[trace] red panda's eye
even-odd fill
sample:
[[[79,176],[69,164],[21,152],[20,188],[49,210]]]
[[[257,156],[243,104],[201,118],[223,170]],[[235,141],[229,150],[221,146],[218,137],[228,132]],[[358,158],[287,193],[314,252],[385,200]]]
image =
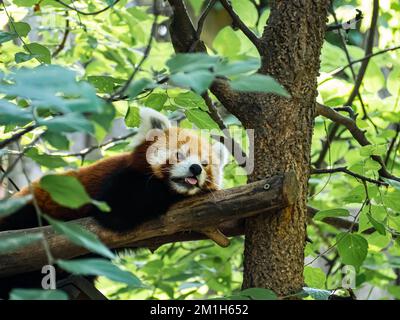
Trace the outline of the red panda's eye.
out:
[[[203,167],[204,166],[205,167],[209,165],[208,161],[207,160],[203,160],[201,163]]]
[[[183,153],[179,152],[177,152],[176,155],[178,161],[180,161],[184,160],[185,157]]]

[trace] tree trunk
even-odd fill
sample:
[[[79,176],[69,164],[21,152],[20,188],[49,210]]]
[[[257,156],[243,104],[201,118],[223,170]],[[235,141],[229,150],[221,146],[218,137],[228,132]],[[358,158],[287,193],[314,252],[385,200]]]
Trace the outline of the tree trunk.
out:
[[[306,215],[307,187],[309,175],[311,141],[314,121],[315,101],[317,94],[317,80],[320,64],[320,53],[323,42],[327,17],[328,0],[277,0],[272,2],[270,18],[262,36],[262,64],[260,73],[273,75],[291,94],[291,99],[268,95],[256,95],[244,94],[240,99],[245,111],[238,116],[246,128],[255,130],[254,149],[255,170],[250,177],[250,181],[293,170],[297,177],[300,187],[299,197],[295,205],[271,215],[261,215],[247,219],[245,231],[244,276],[243,288],[256,287],[270,288],[280,295],[285,295],[300,291],[303,285],[304,248],[306,234]]]
[[[294,171],[300,186],[299,196],[294,206],[270,215],[261,215],[247,220],[245,233],[246,237],[245,247],[243,288],[254,287],[270,288],[280,295],[285,295],[299,291],[303,285],[304,246],[306,235],[306,215],[307,185],[310,168],[310,152],[317,92],[317,77],[319,73],[320,62],[319,58],[324,36],[327,19],[327,11],[329,0],[275,0],[271,2],[270,18],[261,38],[256,40],[262,63],[260,73],[271,75],[286,87],[291,95],[290,99],[269,95],[237,92],[230,88],[229,82],[222,79],[216,79],[210,89],[227,110],[239,118],[246,129],[255,129],[254,147],[255,169],[250,178],[250,182],[280,173]],[[207,52],[204,44],[197,39],[195,31],[182,0],[168,0],[173,9],[174,15],[170,28],[172,42],[176,52],[187,52],[193,46],[195,52]]]

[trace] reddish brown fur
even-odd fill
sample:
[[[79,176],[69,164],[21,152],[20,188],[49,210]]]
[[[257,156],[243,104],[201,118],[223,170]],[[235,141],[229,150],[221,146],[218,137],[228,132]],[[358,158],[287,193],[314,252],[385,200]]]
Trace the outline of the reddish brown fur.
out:
[[[168,170],[170,164],[165,164],[157,168],[151,168],[146,159],[146,153],[150,145],[158,143],[158,138],[153,141],[146,141],[136,147],[134,152],[122,154],[99,160],[93,164],[83,167],[77,170],[66,171],[63,175],[74,176],[81,182],[90,196],[96,198],[100,190],[100,186],[112,173],[121,168],[126,167],[131,167],[140,172],[147,173],[153,170],[155,174],[161,178],[165,178],[165,174]],[[71,209],[63,207],[53,201],[49,193],[44,190],[40,187],[40,181],[38,179],[32,183],[36,200],[43,213],[61,220],[69,220],[81,218],[87,216],[90,208],[88,204],[79,209]],[[173,136],[173,144],[167,147],[176,149],[180,147],[184,144],[188,144],[191,151],[196,152],[201,156],[201,153],[206,151],[209,156],[209,163],[211,164],[211,149],[211,145],[207,143],[190,131],[185,130],[178,128],[170,128],[166,130],[166,137]],[[211,165],[205,167],[209,180],[205,184],[206,190],[217,190],[218,186],[213,181],[213,175]],[[26,187],[13,196],[22,196],[30,193],[30,189]],[[179,135],[183,132],[183,136]]]
[[[99,160],[93,164],[83,167],[78,170],[71,170],[64,173],[62,175],[74,176],[80,181],[85,188],[88,194],[95,198],[103,181],[111,174],[120,168],[129,166],[133,164],[133,158],[132,153],[124,153],[122,154]],[[35,198],[41,210],[48,215],[61,220],[68,220],[81,218],[87,216],[89,205],[84,206],[77,210],[66,208],[61,206],[53,201],[49,193],[40,187],[40,181],[36,180],[31,184],[34,190]],[[22,196],[30,193],[30,189],[26,187],[13,196]],[[135,166],[145,167],[139,162],[135,162]]]

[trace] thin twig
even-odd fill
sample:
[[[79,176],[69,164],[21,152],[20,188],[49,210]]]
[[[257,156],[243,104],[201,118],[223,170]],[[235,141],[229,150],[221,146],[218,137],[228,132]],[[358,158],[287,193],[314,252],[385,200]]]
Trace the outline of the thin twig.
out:
[[[236,13],[230,3],[226,0],[220,0],[220,2],[225,9],[233,20],[233,25],[241,30],[246,36],[255,46],[259,51],[261,50],[260,41],[259,39],[247,26]]]
[[[210,0],[206,6],[198,21],[197,26],[196,35],[199,40],[201,35],[204,23],[209,13],[215,4],[217,0]]]
[[[365,136],[365,132],[361,130],[353,119],[345,116],[334,110],[334,109],[324,105],[317,103],[316,106],[316,114],[326,117],[332,121],[336,124],[345,126],[360,145],[363,146],[371,144]]]
[[[24,50],[27,51],[32,57],[33,53],[32,52],[17,30],[17,29],[14,24],[14,20],[13,19],[9,13],[3,1],[0,1],[0,2],[3,6],[4,10],[11,25],[13,29],[13,31],[17,36],[23,45]],[[41,64],[43,64],[43,62],[36,57],[34,58]]]
[[[71,10],[72,10],[80,14],[88,16],[92,15],[96,15],[106,11],[107,10],[111,8],[121,0],[116,0],[110,5],[109,5],[102,9],[94,12],[85,12],[73,7],[66,3],[60,0],[53,0],[60,4]]]
[[[114,101],[115,98],[118,97],[124,96],[125,91],[126,91],[138,72],[145,61],[148,57],[150,53],[152,45],[154,35],[155,35],[157,27],[157,22],[159,14],[159,12],[156,4],[157,0],[153,0],[153,9],[154,19],[151,30],[147,45],[143,54],[142,58],[139,62],[135,67],[134,70],[127,80],[124,85],[107,99],[108,102]]]
[[[190,47],[188,52],[192,52],[196,48],[197,44],[200,40],[200,38],[202,31],[204,23],[209,13],[213,7],[217,0],[210,0],[207,4],[198,21],[197,25],[196,34],[196,38],[195,40]]]
[[[334,76],[341,72],[347,68],[357,63],[363,62],[364,60],[369,59],[376,56],[392,51],[400,49],[400,44],[399,46],[395,46],[391,47],[366,55],[362,58],[356,60],[352,60],[351,62],[344,66],[336,69],[330,72],[329,75]]]
[[[32,183],[31,179],[30,179],[25,166],[24,160],[21,157],[21,165],[22,171],[28,183],[28,185],[29,191],[32,196],[32,202],[37,216],[38,226],[41,227],[43,226],[43,214],[38,204]],[[53,265],[54,261],[54,259],[51,253],[49,245],[46,238],[45,238],[43,234],[42,240],[43,246],[47,257],[47,261],[49,265]],[[21,148],[19,142],[17,142],[17,146],[19,151],[21,152]]]
[[[19,153],[14,161],[7,169],[1,177],[0,180],[0,184],[4,181],[5,177],[6,179],[10,173],[14,168],[19,161],[24,155],[26,151],[30,148],[40,139],[42,134],[40,134],[31,142],[25,147],[23,151]]]
[[[52,54],[52,56],[53,58],[57,56],[64,48],[70,31],[69,27],[70,23],[68,16],[68,11],[66,11],[66,20],[64,33],[62,39],[60,43],[56,49]]]
[[[328,32],[336,30],[343,30],[347,31],[355,27],[356,24],[363,19],[363,15],[361,11],[358,9],[356,9],[357,13],[357,14],[354,18],[343,23],[337,23],[337,22],[333,25],[328,25],[326,28],[326,32]]]
[[[36,127],[36,125],[31,125],[18,132],[9,138],[6,139],[1,141],[0,144],[0,149],[4,148],[7,145],[16,141],[21,137],[27,133],[35,129]]]
[[[332,109],[326,106],[320,104],[316,104],[316,110],[317,114],[324,116],[335,122],[338,126],[339,124],[343,125],[347,128],[358,143],[362,146],[371,145],[371,143],[366,137],[364,131],[358,128],[354,120],[344,116]],[[384,161],[381,157],[376,155],[372,155],[371,158],[379,163],[381,166],[379,173],[381,177],[396,181],[400,181],[400,178],[395,176],[388,171],[385,165]]]
[[[123,136],[117,137],[112,138],[103,143],[96,145],[91,146],[80,151],[75,153],[51,153],[50,155],[54,156],[67,157],[79,157],[83,158],[94,150],[102,148],[116,142],[125,140],[137,134],[137,131],[133,131]]]
[[[336,167],[338,168],[324,169],[320,169],[312,168],[311,170],[311,174],[329,174],[342,172],[354,177],[357,179],[375,184],[379,186],[387,186],[389,185],[385,182],[377,180],[358,174],[347,169],[347,167]]]
[[[353,88],[352,92],[345,104],[347,106],[351,106],[356,96],[358,96],[359,99],[364,112],[364,116],[367,115],[364,104],[359,91],[365,72],[361,73],[361,68],[356,78],[355,73],[352,65],[352,61],[348,50],[346,44],[345,40],[340,30],[339,29],[339,34],[342,42],[344,51],[350,67],[355,84]],[[330,143],[336,139],[336,135],[339,128],[339,124],[334,123],[329,132],[327,139],[324,143],[321,150],[320,155],[314,165],[318,168],[323,164],[325,156],[326,156]],[[376,26],[376,21],[374,16],[371,20],[370,30],[367,41],[368,44],[365,50],[365,57],[372,53],[372,48],[374,37],[375,30]],[[332,14],[334,18],[337,24],[337,17],[335,11],[332,6]],[[373,10],[376,14],[376,2],[378,2],[378,8],[379,6],[379,0],[374,0],[374,8]],[[368,63],[369,59],[368,57],[361,63],[365,64],[365,70]]]
[[[374,46],[375,30],[376,30],[379,11],[379,0],[373,0],[373,9],[370,28],[369,29],[367,40],[365,51],[365,56],[368,56],[372,54],[373,44]],[[344,105],[350,105],[349,102],[353,102],[358,93],[360,88],[367,68],[370,58],[365,58],[362,62],[358,73],[355,84],[346,104]]]
[[[398,123],[396,124],[395,125],[396,131],[395,135],[392,139],[389,146],[388,150],[385,157],[385,161],[384,161],[386,166],[387,166],[390,159],[390,156],[392,152],[395,145],[395,143],[399,135],[400,131],[400,124]]]
[[[16,191],[20,191],[20,189],[17,185],[13,180],[12,178],[8,177],[8,180],[12,185]],[[6,172],[0,163],[0,170],[4,175]]]

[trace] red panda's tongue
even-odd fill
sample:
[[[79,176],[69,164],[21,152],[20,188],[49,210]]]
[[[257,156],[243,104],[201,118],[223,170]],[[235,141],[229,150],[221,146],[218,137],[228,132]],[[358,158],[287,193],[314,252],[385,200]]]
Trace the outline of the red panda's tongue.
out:
[[[198,181],[196,178],[192,177],[186,177],[185,180],[185,182],[191,185],[196,185]]]

